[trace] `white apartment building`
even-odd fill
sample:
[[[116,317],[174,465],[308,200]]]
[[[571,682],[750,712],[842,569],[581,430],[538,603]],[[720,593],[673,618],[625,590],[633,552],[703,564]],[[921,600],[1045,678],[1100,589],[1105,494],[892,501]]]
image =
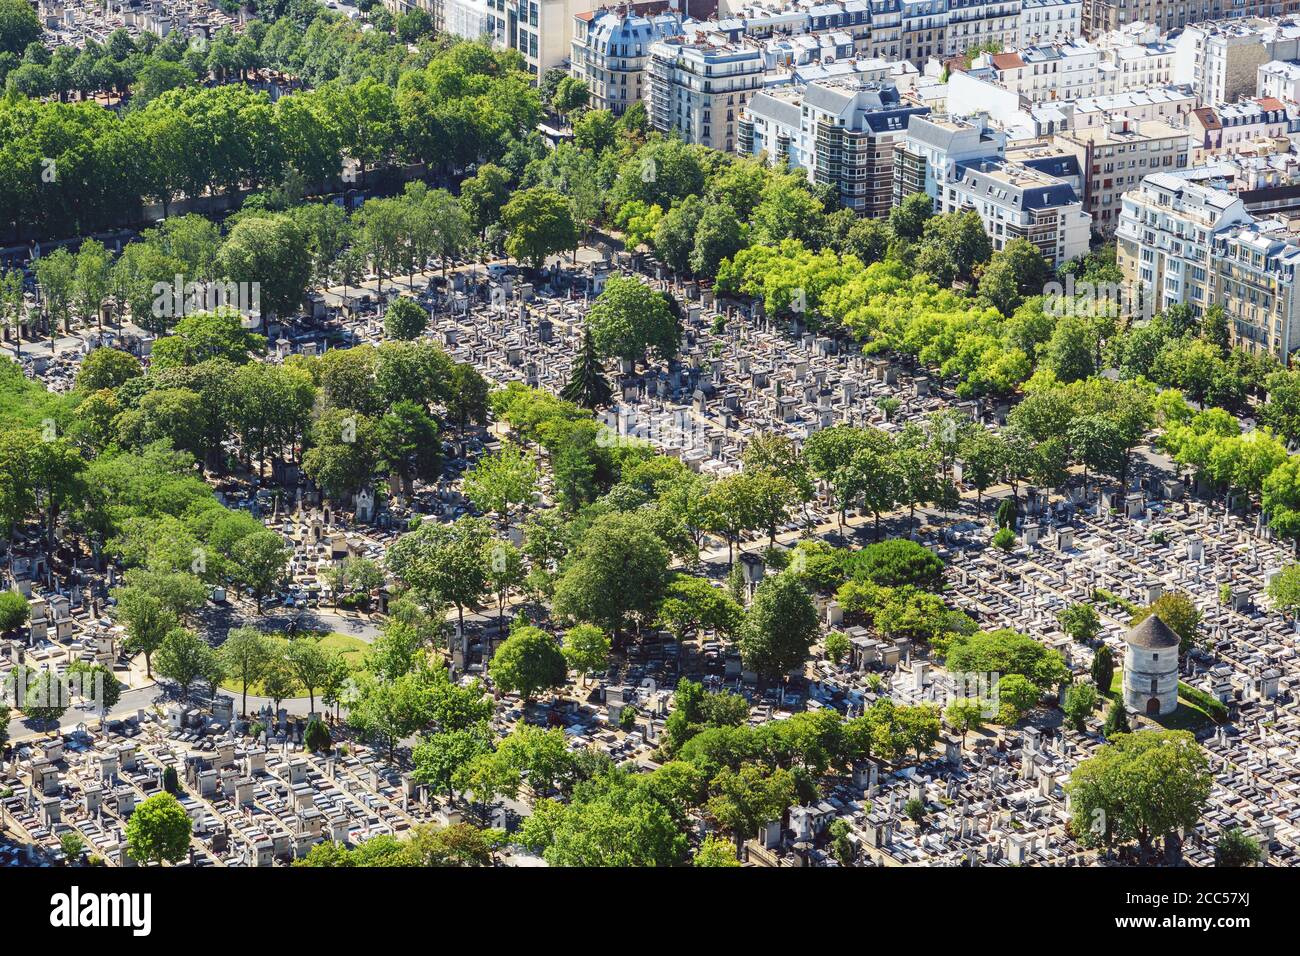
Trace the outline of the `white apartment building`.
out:
[[[928,112],[927,108],[904,102],[893,85],[851,78],[811,83],[805,88],[780,88],[760,93],[751,100],[742,118],[739,146],[742,155],[765,156],[769,164],[784,168],[805,170],[810,182],[836,187],[841,205],[864,216],[885,217],[893,204],[894,146],[904,138],[910,121]]]
[[[1132,295],[1157,312],[1174,305],[1188,305],[1199,315],[1211,302],[1210,255],[1211,235],[1232,225],[1252,222],[1241,200],[1224,191],[1195,184],[1177,176],[1156,174],[1144,177],[1138,188],[1125,194],[1116,226],[1117,260]]]
[[[1022,0],[948,0],[948,15],[944,43],[946,55],[960,55],[976,47],[992,45],[1004,49],[1018,44]]]
[[[1015,46],[1022,47],[1045,43],[1074,40],[1082,36],[1082,0],[1022,0],[1017,22]]]
[[[649,114],[653,126],[661,132],[676,132],[686,141],[730,152],[736,148],[737,121],[749,100],[763,86],[764,64],[762,46],[750,41],[734,43],[720,34],[696,34],[690,39],[680,36],[664,38],[651,44],[649,68]]]
[[[1211,250],[1214,303],[1223,307],[1228,317],[1231,340],[1234,346],[1258,353],[1269,353],[1286,361],[1300,346],[1300,295],[1296,289],[1297,267],[1300,263],[1300,244],[1279,220],[1258,220],[1248,225],[1236,225],[1213,236]]]
[[[1100,54],[1096,47],[1081,39],[1064,42],[1026,47],[1020,50],[994,54],[982,54],[973,61],[970,72],[977,76],[984,76],[1013,93],[1024,97],[1032,104],[1054,101],[1065,101],[1096,95]]]
[[[1196,184],[1180,177],[1158,174],[1146,178],[1138,189],[1126,194],[1117,232],[1117,260],[1132,294],[1156,311],[1180,304],[1189,306],[1197,316],[1213,305],[1221,306],[1227,314],[1232,345],[1257,353],[1269,353],[1285,361],[1300,345],[1300,303],[1295,290],[1296,269],[1300,262],[1300,246],[1279,220],[1253,218],[1241,199],[1221,189]]]
[[[414,4],[430,10],[437,31],[468,39],[490,37],[495,46],[516,50],[523,56],[528,71],[538,80],[545,71],[564,65],[570,54],[573,19],[576,13],[593,10],[597,0],[415,0]],[[393,0],[402,4],[406,0]]]
[[[1175,49],[1170,43],[1154,42],[1129,43],[1102,48],[1098,71],[1097,94],[1104,95],[1168,85],[1172,82]]]
[[[905,139],[895,150],[894,200],[896,205],[913,192],[926,192],[935,202],[936,211],[942,213],[976,210],[996,250],[1018,237],[1033,242],[1048,260],[1056,265],[1088,252],[1092,222],[1073,186],[1039,167],[1006,159],[1006,135],[990,128],[983,116],[964,120],[919,116],[912,119]],[[1060,165],[1073,157],[1044,157],[1048,163]]]
[[[638,14],[627,6],[577,13],[574,18],[570,58],[570,74],[586,83],[591,93],[591,108],[608,110],[620,116],[628,106],[648,97],[648,65],[651,45],[662,38],[681,34],[683,20],[675,11],[646,15]]]
[[[1261,143],[1274,143],[1280,140],[1288,147],[1287,134],[1297,126],[1289,118],[1283,104],[1275,98],[1262,98],[1225,105],[1200,107],[1192,111],[1188,119],[1192,164],[1197,165],[1257,149]]]
[[[430,11],[436,29],[447,34],[468,39],[489,38],[495,41],[504,41],[504,0],[419,0],[421,4],[428,3],[436,8]]]
[[[1085,129],[1110,124],[1118,115],[1140,121],[1160,119],[1175,126],[1185,125],[1187,116],[1197,105],[1197,99],[1180,87],[1158,87],[1093,97],[1086,97],[1074,102],[1070,125],[1071,129]]]
[[[1136,188],[1143,178],[1154,173],[1175,171],[1187,167],[1189,148],[1187,130],[1159,120],[1140,121],[1118,116],[1109,125],[1058,132],[1054,142],[1077,155],[1085,178],[1084,204],[1093,218],[1093,228],[1104,235],[1113,232],[1118,222],[1121,209],[1121,197],[1126,191]]]
[[[1291,105],[1300,105],[1300,63],[1273,60],[1259,67],[1257,73],[1256,95],[1262,98],[1275,98]]]
[[[1255,93],[1259,67],[1274,60],[1300,60],[1300,23],[1290,18],[1228,20],[1188,25],[1173,42],[1175,53],[1172,83],[1190,85],[1203,104],[1234,103],[1240,96]]]

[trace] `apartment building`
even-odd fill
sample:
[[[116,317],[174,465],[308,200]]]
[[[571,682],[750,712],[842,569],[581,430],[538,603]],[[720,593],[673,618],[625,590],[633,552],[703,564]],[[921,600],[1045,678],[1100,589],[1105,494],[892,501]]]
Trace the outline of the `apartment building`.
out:
[[[1057,144],[1075,153],[1085,176],[1084,203],[1093,220],[1093,229],[1104,235],[1115,231],[1121,211],[1121,197],[1126,191],[1136,188],[1143,178],[1154,173],[1175,171],[1186,167],[1188,162],[1188,131],[1159,120],[1135,120],[1119,116],[1106,125],[1057,132],[1055,139]]]
[[[1288,133],[1297,128],[1297,124],[1290,120],[1283,104],[1275,98],[1262,98],[1226,105],[1200,107],[1192,111],[1188,119],[1192,163],[1196,165],[1255,149],[1261,144],[1286,139]]]
[[[1022,0],[948,0],[948,19],[945,31],[945,55],[960,55],[979,46],[994,46],[1001,49],[1016,45],[1019,41],[1020,16],[1022,12]]]
[[[1291,105],[1300,105],[1300,64],[1277,60],[1273,60],[1259,67],[1257,73],[1256,95],[1262,98],[1274,98]]]
[[[1098,96],[1169,85],[1172,81],[1175,50],[1174,45],[1154,40],[1142,42],[1122,43],[1101,47],[1096,89]]]
[[[1257,353],[1269,353],[1285,361],[1300,345],[1300,300],[1296,288],[1297,267],[1300,263],[1300,246],[1279,222],[1269,220],[1234,226],[1212,237],[1211,252],[1214,304],[1222,305],[1229,320],[1232,345]]]
[[[632,104],[647,97],[649,84],[647,70],[652,44],[665,37],[682,34],[682,16],[675,11],[638,13],[640,8],[651,6],[662,9],[666,4],[656,3],[648,5],[624,6],[579,13],[574,16],[570,58],[570,74],[586,83],[591,93],[591,107],[620,115]]]
[[[1081,39],[1026,47],[1019,50],[993,54],[982,54],[972,62],[971,74],[991,81],[1034,104],[1052,101],[1067,101],[1097,94],[1097,82],[1100,54],[1096,47]]]
[[[1163,120],[1175,126],[1186,124],[1186,118],[1197,105],[1196,98],[1180,87],[1157,87],[1080,99],[1074,102],[1069,129],[1083,129],[1110,124],[1117,116],[1125,116],[1134,120]]]
[[[1017,34],[1014,46],[1020,47],[1052,42],[1066,41],[1079,38],[1082,34],[1083,0],[1022,0],[1020,12],[1017,17]]]
[[[1236,224],[1246,224],[1252,221],[1241,200],[1222,190],[1199,185],[1177,176],[1160,173],[1144,177],[1139,186],[1124,196],[1116,229],[1117,259],[1132,301],[1140,301],[1157,313],[1174,305],[1188,305],[1198,315],[1212,303],[1210,250],[1212,234]]]
[[[1088,252],[1092,224],[1074,187],[1046,169],[1077,169],[1068,154],[1027,156],[1034,164],[1017,161],[1007,155],[1005,134],[991,128],[983,115],[964,120],[930,116],[913,117],[903,142],[895,149],[894,202],[899,205],[911,193],[926,192],[934,201],[937,213],[973,210],[979,215],[995,249],[1001,249],[1008,242],[1021,237],[1034,243],[1049,261],[1056,265]]]
[[[1295,292],[1296,267],[1300,264],[1300,246],[1279,220],[1252,216],[1243,197],[1177,176],[1158,174],[1146,178],[1138,189],[1126,195],[1117,233],[1117,260],[1132,295],[1141,296],[1157,311],[1176,304],[1188,305],[1197,316],[1213,305],[1221,305],[1227,316],[1233,346],[1285,360],[1300,346],[1300,305]]]
[[[1290,7],[1290,0],[1085,0],[1084,17],[1084,30],[1091,36],[1136,22],[1150,23],[1166,33],[1196,22],[1237,17],[1254,17],[1280,15]]]
[[[1175,48],[1173,83],[1190,85],[1203,104],[1232,103],[1242,96],[1255,94],[1259,68],[1274,60],[1288,61],[1300,59],[1300,22],[1290,18],[1259,19],[1249,18],[1190,25],[1172,42]]]
[[[570,53],[575,14],[591,11],[598,5],[598,0],[385,0],[390,4],[406,9],[417,6],[429,11],[437,32],[472,40],[488,37],[495,46],[518,51],[524,58],[527,70],[538,80],[545,71],[566,65]]]
[[[696,33],[691,36],[666,37],[651,44],[649,64],[649,116],[654,127],[664,133],[676,132],[687,142],[703,145],[729,152],[735,150],[737,124],[742,111],[751,98],[763,86],[764,60],[761,46],[751,41],[732,42],[721,34]]]
[[[895,86],[851,78],[811,83],[805,88],[775,89],[754,95],[742,117],[738,151],[744,155],[765,156],[771,165],[805,171],[811,183],[836,187],[842,205],[864,216],[879,217],[887,215],[893,200],[894,146],[904,139],[911,119],[927,114],[929,109],[902,101]]]
[[[942,57],[948,50],[946,39],[949,16],[949,0],[900,0],[900,28],[901,58],[921,65],[931,57]]]
[[[436,31],[467,39],[488,38],[497,42],[505,42],[505,0],[419,0],[430,12]]]

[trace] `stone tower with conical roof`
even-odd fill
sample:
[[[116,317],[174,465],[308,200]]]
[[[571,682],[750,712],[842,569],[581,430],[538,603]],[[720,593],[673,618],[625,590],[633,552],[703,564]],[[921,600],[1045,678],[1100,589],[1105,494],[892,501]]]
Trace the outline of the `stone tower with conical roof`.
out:
[[[1125,637],[1126,649],[1123,672],[1123,696],[1125,708],[1130,712],[1155,716],[1166,716],[1177,708],[1178,685],[1179,638],[1154,612],[1131,629]]]

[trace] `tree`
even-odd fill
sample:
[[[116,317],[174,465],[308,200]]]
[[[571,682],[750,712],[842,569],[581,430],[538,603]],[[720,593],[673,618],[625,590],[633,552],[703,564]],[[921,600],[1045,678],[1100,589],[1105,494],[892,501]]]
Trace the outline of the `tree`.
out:
[[[1290,539],[1294,546],[1300,542],[1300,461],[1293,457],[1278,465],[1264,480],[1261,493],[1261,508],[1268,515],[1270,528],[1279,536]]]
[[[79,860],[86,847],[85,839],[76,831],[70,831],[60,836],[60,849],[64,856],[66,863],[72,863]]]
[[[195,680],[206,675],[210,669],[214,650],[192,631],[177,627],[168,632],[158,651],[159,673],[177,683],[182,701],[187,700],[190,687]]]
[[[951,285],[957,279],[971,280],[976,266],[988,261],[992,254],[992,245],[978,214],[972,211],[935,216],[925,221],[916,259],[916,269],[931,275],[939,286]]]
[[[272,647],[263,634],[254,628],[242,627],[230,630],[219,651],[228,674],[240,682],[242,693],[241,713],[247,713],[247,697],[249,685],[257,682],[265,675],[272,655]]]
[[[324,647],[318,639],[302,637],[288,642],[285,657],[286,663],[298,682],[309,694],[309,712],[315,712],[314,700],[316,692],[330,680],[334,667],[335,654]]]
[[[1126,734],[1130,732],[1130,728],[1127,713],[1122,700],[1117,699],[1112,701],[1107,713],[1103,728],[1103,735],[1109,740],[1120,734]]]
[[[39,42],[42,35],[42,26],[34,8],[24,0],[0,0],[0,53],[9,53],[16,57],[21,56],[30,44]]]
[[[20,592],[7,590],[0,593],[0,635],[10,636],[28,622],[30,614],[30,605]]]
[[[757,588],[753,602],[742,625],[738,643],[745,666],[762,677],[776,678],[798,666],[806,659],[810,645],[817,634],[818,620],[816,609],[809,594],[793,576],[782,574],[767,578]]]
[[[572,76],[565,76],[557,85],[550,103],[560,115],[568,117],[575,111],[587,106],[590,100],[590,91],[585,81]]]
[[[1215,846],[1215,867],[1242,867],[1256,865],[1262,860],[1264,855],[1260,844],[1254,839],[1248,836],[1239,827],[1232,827],[1222,832]]]
[[[586,316],[586,328],[600,357],[617,357],[627,361],[640,360],[649,349],[661,360],[666,361],[676,357],[682,331],[663,294],[634,277],[613,276],[607,281],[604,289]]]
[[[1147,731],[1117,735],[1076,767],[1068,784],[1075,837],[1089,846],[1111,846],[1136,839],[1144,855],[1150,857],[1156,840],[1177,829],[1190,830],[1197,824],[1207,804],[1213,781],[1207,758],[1191,733],[1180,731]]]
[[[567,664],[564,656],[554,639],[539,628],[527,626],[518,629],[498,647],[489,665],[489,676],[502,691],[518,693],[527,703],[540,692],[563,686],[567,675]]]
[[[458,612],[458,632],[467,646],[468,637],[464,629],[464,607],[475,605],[486,590],[489,570],[486,545],[492,536],[485,522],[474,518],[461,518],[449,525],[426,521],[418,529],[403,536],[390,548],[386,561],[388,568],[398,579],[420,594],[432,596],[455,606]]]
[[[76,266],[76,261],[66,248],[61,248],[37,259],[34,268],[42,299],[42,303],[49,326],[48,330],[52,341],[56,338],[58,326],[61,322],[66,333],[68,329],[69,307],[74,293]]]
[[[111,257],[102,243],[94,239],[87,239],[82,244],[77,256],[73,292],[83,322],[89,323],[93,320],[102,329],[102,307],[110,292]]]
[[[482,236],[490,226],[498,222],[501,217],[501,211],[511,197],[509,172],[499,166],[489,163],[479,166],[474,176],[469,177],[461,183],[460,200],[470,218],[470,223]]]
[[[517,192],[502,209],[501,221],[507,232],[506,250],[511,257],[527,262],[536,270],[540,269],[549,255],[576,248],[579,238],[572,205],[566,197],[553,189],[539,186]]]
[[[658,611],[658,624],[671,632],[678,641],[690,640],[700,628],[712,630],[720,635],[731,635],[737,630],[743,617],[743,609],[730,595],[701,578],[686,574],[677,574],[668,585]]]
[[[839,666],[849,654],[851,647],[851,643],[847,635],[839,631],[835,631],[828,634],[823,642],[826,656],[835,666]]]
[[[594,410],[609,403],[612,395],[612,390],[607,380],[599,357],[596,352],[590,330],[584,330],[582,347],[572,366],[569,380],[561,391],[561,398],[581,407]]]
[[[54,671],[47,669],[18,668],[13,672],[15,681],[23,680],[22,695],[18,699],[19,706],[26,716],[38,722],[51,723],[59,721],[68,708],[70,701],[66,686]]]
[[[1060,654],[1046,647],[1024,634],[1008,629],[956,636],[948,653],[945,666],[951,671],[967,673],[981,672],[1022,675],[1044,689],[1067,680],[1068,671]]]
[[[77,374],[76,383],[78,388],[87,393],[93,392],[103,389],[115,389],[129,380],[143,375],[143,370],[140,361],[129,353],[119,349],[106,347],[100,347],[91,351],[82,362]]]
[[[594,624],[613,635],[614,646],[618,647],[624,629],[632,622],[638,627],[652,620],[668,581],[669,552],[644,517],[635,513],[612,513],[598,518],[583,534],[557,584],[553,604],[554,613],[561,617]]]
[[[379,462],[380,452],[378,446],[379,432],[373,419],[346,408],[337,408],[326,412],[317,419],[311,430],[311,446],[303,456],[303,470],[318,484],[333,501],[345,501],[372,481]],[[384,432],[387,438],[392,436],[392,430]]]
[[[1096,688],[1088,683],[1076,683],[1067,690],[1063,708],[1066,718],[1077,732],[1085,731],[1086,720],[1096,708],[1099,700]]]
[[[303,735],[303,740],[309,751],[316,753],[328,752],[331,745],[331,737],[328,729],[319,718],[312,717],[308,722]]]
[[[942,590],[944,563],[933,551],[918,543],[904,538],[899,538],[871,544],[848,557],[846,567],[853,577],[883,587],[914,587],[931,591]]]
[[[485,511],[495,514],[503,531],[509,527],[511,505],[525,505],[531,502],[537,489],[538,471],[532,457],[516,444],[506,442],[498,452],[483,457],[463,479],[463,492],[473,503]]]
[[[1038,704],[1043,690],[1025,676],[1013,673],[1001,676],[998,681],[998,690],[999,712],[997,716],[997,722],[1006,726],[1011,726]]]
[[[246,365],[254,356],[264,351],[264,341],[243,326],[240,315],[228,308],[213,312],[203,312],[187,315],[177,322],[170,335],[156,341],[151,352],[150,365],[151,371],[167,368],[193,367],[210,360],[224,360],[236,365]]]
[[[1070,383],[1088,378],[1096,372],[1095,361],[1096,337],[1085,318],[1074,316],[1065,316],[1058,320],[1055,330],[1043,350],[1043,365],[1054,373],[1059,382]]]
[[[232,549],[232,560],[235,566],[237,579],[244,585],[253,590],[258,614],[262,614],[262,600],[266,593],[278,586],[282,579],[290,554],[288,547],[278,533],[268,530],[251,533],[239,540]]]
[[[1115,667],[1114,656],[1109,646],[1103,644],[1094,654],[1090,670],[1090,675],[1095,686],[1103,693],[1109,692],[1113,682]]]
[[[1026,297],[1040,294],[1051,272],[1051,267],[1038,248],[1027,239],[1013,239],[993,254],[980,275],[979,292],[1005,315],[1011,315]]]
[[[1171,591],[1163,594],[1148,606],[1137,611],[1131,618],[1130,626],[1135,626],[1152,614],[1156,614],[1180,639],[1180,653],[1185,653],[1193,647],[1198,639],[1201,614],[1188,594],[1181,591]]]
[[[888,222],[891,231],[897,238],[914,241],[921,238],[925,225],[933,216],[933,202],[930,196],[922,192],[917,192],[905,197],[901,204],[891,209]]]
[[[721,868],[739,867],[741,865],[737,858],[735,848],[723,840],[708,834],[704,839],[692,858],[692,865],[696,867]]]
[[[985,719],[985,705],[983,701],[971,698],[958,698],[948,705],[943,714],[945,722],[964,740],[967,733],[978,730],[983,726]]]
[[[394,759],[397,746],[402,740],[427,727],[432,719],[432,687],[426,677],[419,673],[409,673],[393,681],[370,679],[364,681],[356,702],[349,710],[347,722],[361,733],[379,741],[385,747],[390,763]]]
[[[145,654],[147,676],[152,677],[152,654],[160,648],[167,635],[177,624],[175,616],[170,613],[157,598],[137,587],[127,587],[114,591],[117,615],[127,630],[126,650],[131,654]]]
[[[919,830],[924,826],[925,819],[927,815],[927,807],[923,799],[916,797],[912,797],[905,802],[903,809],[904,815],[908,817]]]
[[[126,830],[128,855],[138,863],[147,864],[178,863],[188,855],[192,826],[188,815],[178,800],[169,793],[159,793],[141,802],[134,810],[127,823]]]
[[[312,260],[309,252],[307,235],[293,218],[287,215],[273,215],[242,219],[230,231],[218,254],[216,269],[230,280],[261,291],[257,318],[262,311],[281,316],[292,314],[301,306],[312,272]]]
[[[387,309],[384,321],[385,333],[388,338],[404,341],[414,340],[424,332],[428,325],[428,316],[422,306],[412,299],[402,296],[394,300]]]
[[[723,767],[710,783],[710,790],[715,793],[706,804],[708,814],[724,829],[732,833],[738,850],[743,841],[756,835],[761,827],[774,820],[779,820],[796,799],[796,779],[789,770],[781,768],[771,771],[751,763],[745,763],[737,770]]]
[[[578,624],[566,631],[562,650],[568,666],[582,673],[584,686],[590,672],[603,669],[607,663],[611,648],[610,638],[599,628],[589,624]]]
[[[1089,604],[1076,602],[1059,612],[1057,616],[1063,631],[1078,643],[1086,644],[1095,639],[1100,630],[1100,617],[1096,610]]]
[[[1287,614],[1295,614],[1300,608],[1300,565],[1292,564],[1283,569],[1268,585],[1268,594],[1275,608],[1280,611]]]
[[[691,272],[698,276],[715,276],[721,262],[734,256],[746,246],[740,218],[730,204],[711,202],[704,206],[694,232],[688,265]]]
[[[414,768],[412,775],[415,780],[451,797],[458,782],[464,779],[465,772],[477,758],[491,756],[490,734],[485,723],[467,728],[444,730],[426,737],[412,752]]]
[[[434,31],[432,19],[426,10],[418,7],[413,7],[396,18],[395,23],[397,35],[404,43],[416,43],[421,39],[432,35]]]

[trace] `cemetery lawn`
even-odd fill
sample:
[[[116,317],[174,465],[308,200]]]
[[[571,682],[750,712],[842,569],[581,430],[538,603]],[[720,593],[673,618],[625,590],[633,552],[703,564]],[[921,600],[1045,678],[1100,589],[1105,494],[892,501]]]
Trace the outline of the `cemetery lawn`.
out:
[[[1177,708],[1172,714],[1162,718],[1148,718],[1168,730],[1183,730],[1194,732],[1207,725],[1213,723],[1211,716],[1198,705],[1180,695]],[[1122,700],[1122,669],[1117,669],[1112,679],[1111,686],[1106,696],[1115,701]]]
[[[336,632],[321,632],[319,636],[322,649],[339,652],[352,671],[359,671],[363,668],[365,653],[369,646],[366,642],[354,636]],[[243,690],[241,682],[236,678],[230,678],[220,683],[222,689],[237,696],[242,695]],[[250,696],[266,697],[261,680],[249,684],[248,692]],[[300,688],[297,696],[307,697],[305,689]],[[283,637],[282,633],[274,636]]]

